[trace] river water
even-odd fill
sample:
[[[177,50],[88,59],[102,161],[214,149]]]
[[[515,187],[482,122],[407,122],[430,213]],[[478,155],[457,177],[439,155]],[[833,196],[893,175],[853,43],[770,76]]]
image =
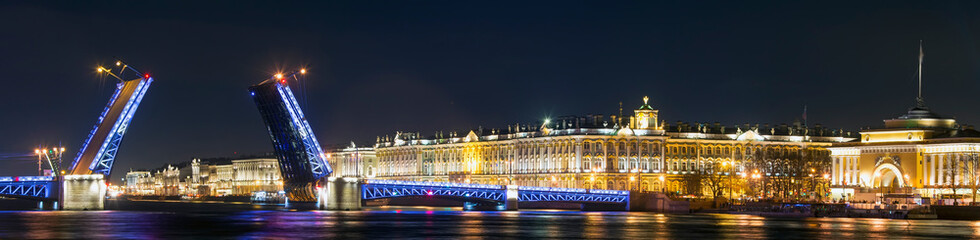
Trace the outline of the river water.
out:
[[[108,211],[0,211],[0,239],[39,239],[96,238],[107,239],[252,239],[351,238],[502,239],[526,238],[599,239],[871,239],[927,239],[980,238],[980,222],[945,220],[910,220],[839,218],[768,218],[745,215],[710,214],[677,215],[634,212],[593,212],[532,210],[513,212],[490,212],[460,211],[454,208],[430,208],[392,207],[374,208],[364,211],[335,212],[325,211],[285,211],[279,206],[259,206],[244,204],[115,201],[107,204]]]

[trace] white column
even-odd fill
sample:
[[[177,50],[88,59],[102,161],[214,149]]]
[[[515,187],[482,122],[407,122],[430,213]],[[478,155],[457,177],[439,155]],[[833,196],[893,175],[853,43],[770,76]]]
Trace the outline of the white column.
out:
[[[930,185],[935,185],[936,183],[937,169],[937,157],[934,155],[929,155],[930,162],[929,165],[929,172],[930,170],[929,181]]]
[[[938,176],[937,180],[937,184],[941,184],[940,185],[945,183],[944,180],[945,172],[944,174],[945,167],[944,165],[945,161],[944,161],[946,156],[944,155],[937,155],[938,159],[938,164],[937,162],[939,172],[937,176]]]
[[[577,169],[577,172],[582,172],[582,165],[583,143],[581,139],[577,139],[579,140],[575,140],[576,147],[575,148],[575,164],[574,168]]]
[[[923,181],[923,185],[929,185],[929,178],[930,174],[929,169],[930,159],[928,155],[923,157],[922,172],[923,172],[922,177]]]
[[[832,158],[832,178],[831,180],[833,184],[840,184],[839,178],[840,179],[842,179],[838,176],[842,173],[841,172],[839,168],[840,164],[840,159],[839,157],[836,157]]]

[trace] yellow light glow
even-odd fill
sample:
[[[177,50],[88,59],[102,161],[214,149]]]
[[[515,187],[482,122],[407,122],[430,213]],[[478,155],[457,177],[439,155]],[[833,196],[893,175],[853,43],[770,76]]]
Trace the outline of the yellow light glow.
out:
[[[305,74],[306,73],[306,69],[304,68],[305,69],[301,69],[300,72],[301,74]]]
[[[103,68],[102,67],[98,67],[100,68],[97,68],[97,70],[99,73],[103,72]]]
[[[659,177],[660,181],[664,181],[665,179],[665,177],[663,176],[661,176]]]
[[[632,176],[630,177],[630,181],[635,181],[636,179],[636,177]]]
[[[115,64],[117,65],[115,66],[120,66],[121,65],[121,61],[117,61]]]
[[[282,79],[283,77],[284,76],[280,73],[278,73],[275,75],[276,79]]]

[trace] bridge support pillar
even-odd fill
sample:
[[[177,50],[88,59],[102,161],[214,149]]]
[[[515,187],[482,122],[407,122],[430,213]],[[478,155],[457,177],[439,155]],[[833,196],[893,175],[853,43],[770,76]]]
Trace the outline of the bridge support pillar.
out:
[[[516,211],[520,209],[518,208],[519,198],[518,185],[506,185],[506,192],[505,196],[506,198],[504,204],[504,210],[511,211]]]
[[[62,198],[60,202],[63,204],[62,209],[67,210],[100,210],[104,209],[104,202],[107,188],[103,174],[93,174],[91,175],[64,175]]]
[[[318,192],[318,200],[321,209],[330,210],[342,210],[346,211],[355,210],[361,210],[361,202],[362,198],[361,193],[361,186],[357,178],[335,178],[331,177]]]

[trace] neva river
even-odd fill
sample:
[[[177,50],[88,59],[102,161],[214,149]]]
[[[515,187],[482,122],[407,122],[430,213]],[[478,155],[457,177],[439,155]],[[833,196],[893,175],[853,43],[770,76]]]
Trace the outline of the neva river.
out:
[[[341,212],[313,211],[286,211],[277,206],[256,206],[244,204],[225,204],[162,202],[124,202],[112,201],[107,207],[121,210],[99,211],[0,211],[0,239],[115,238],[134,239],[240,239],[359,238],[494,239],[506,238],[619,239],[882,239],[886,238],[919,239],[980,238],[980,222],[944,220],[910,220],[835,218],[817,218],[793,219],[720,214],[669,215],[634,212],[592,212],[531,210],[515,212],[476,212],[442,208],[375,208],[365,211]],[[9,200],[0,201],[10,208]]]

